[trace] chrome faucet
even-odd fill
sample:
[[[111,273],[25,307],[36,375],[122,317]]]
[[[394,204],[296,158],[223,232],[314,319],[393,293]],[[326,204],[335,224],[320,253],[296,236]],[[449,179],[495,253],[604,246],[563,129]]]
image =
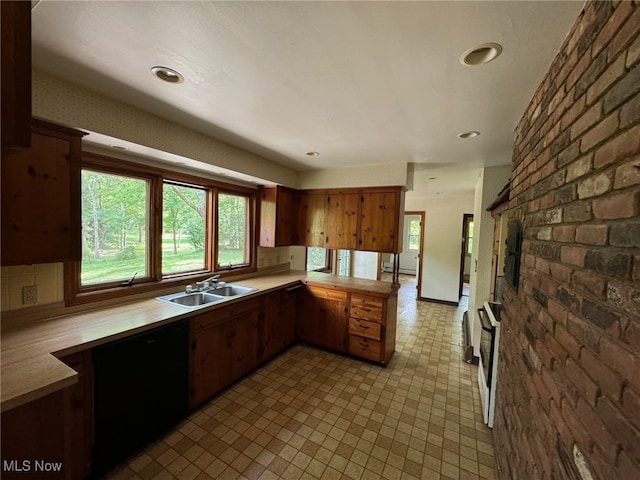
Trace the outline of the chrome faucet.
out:
[[[204,291],[210,288],[210,283],[213,288],[216,288],[218,283],[219,275],[215,275],[205,280],[200,282],[196,282],[196,290],[199,291]]]

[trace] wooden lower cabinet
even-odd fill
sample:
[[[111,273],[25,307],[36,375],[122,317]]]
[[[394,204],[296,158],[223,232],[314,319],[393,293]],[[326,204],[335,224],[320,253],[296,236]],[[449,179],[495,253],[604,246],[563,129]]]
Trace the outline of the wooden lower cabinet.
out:
[[[3,413],[1,418],[2,440],[1,444],[2,480],[21,479],[37,479],[45,477],[49,479],[68,479],[65,463],[65,393],[63,389]],[[45,464],[49,465],[50,471],[45,473]]]
[[[299,328],[300,340],[336,351],[346,353],[348,349],[348,294],[344,291],[309,286],[305,289],[303,304],[303,313]]]
[[[1,445],[2,479],[45,479],[81,480],[90,476],[93,438],[92,379],[91,352],[87,351],[73,354],[60,359],[78,372],[78,383],[2,413],[1,422]]]
[[[194,407],[225,387],[257,365],[259,361],[261,308],[259,298],[240,302],[229,306],[193,317],[191,331],[192,338],[190,406]]]
[[[305,288],[301,285],[285,288],[282,295],[281,321],[282,325],[281,351],[295,343],[298,337],[297,326],[302,300],[302,294]]]
[[[349,315],[349,354],[387,365],[395,350],[396,324],[397,296],[391,296],[387,298],[352,293],[350,298]]]
[[[65,469],[69,472],[68,479],[83,479],[88,477],[91,472],[94,434],[93,427],[93,371],[91,349],[60,358],[64,362],[78,373],[78,382],[64,390],[65,394]]]

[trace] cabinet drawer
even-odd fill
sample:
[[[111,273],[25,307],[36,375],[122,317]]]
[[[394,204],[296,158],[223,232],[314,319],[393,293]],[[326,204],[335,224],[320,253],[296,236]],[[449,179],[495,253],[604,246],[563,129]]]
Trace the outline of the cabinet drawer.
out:
[[[372,321],[382,323],[382,309],[378,307],[373,307],[362,305],[355,305],[352,303],[351,305],[350,316],[358,318]]]
[[[381,342],[354,335],[349,335],[349,353],[361,357],[376,361],[382,361],[382,344]]]
[[[225,321],[250,311],[260,308],[260,300],[256,298],[245,300],[243,300],[233,304],[226,306],[198,315],[194,319],[194,330],[198,331],[205,328],[225,322]]]
[[[368,296],[354,293],[351,297],[351,305],[357,305],[382,309],[384,303],[384,299],[380,297]]]
[[[369,338],[375,340],[381,340],[381,327],[380,323],[373,322],[356,318],[350,318],[349,323],[349,333],[351,334]]]
[[[278,303],[282,301],[282,292],[283,291],[279,290],[278,291],[272,292],[265,294],[263,298],[265,303],[267,304],[272,303]]]
[[[347,292],[329,289],[318,288],[314,287],[307,287],[308,292],[315,297],[325,299],[340,301],[346,302],[347,298]]]

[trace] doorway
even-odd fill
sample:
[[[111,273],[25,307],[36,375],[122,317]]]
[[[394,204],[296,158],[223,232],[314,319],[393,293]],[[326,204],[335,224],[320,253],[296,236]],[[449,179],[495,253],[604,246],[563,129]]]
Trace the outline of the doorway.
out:
[[[414,275],[416,278],[417,299],[420,297],[422,277],[422,266],[424,236],[425,211],[406,211],[404,217],[403,240],[403,251],[398,255],[399,271],[402,274]]]
[[[459,298],[462,297],[465,291],[465,284],[469,284],[471,269],[471,257],[473,249],[474,225],[473,218],[473,214],[463,214],[462,237],[462,244],[460,266],[459,294]],[[468,288],[466,294],[468,296]]]

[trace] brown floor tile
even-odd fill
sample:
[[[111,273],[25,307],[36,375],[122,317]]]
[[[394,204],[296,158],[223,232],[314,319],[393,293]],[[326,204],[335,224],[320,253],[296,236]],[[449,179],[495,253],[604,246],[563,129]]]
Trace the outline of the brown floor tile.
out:
[[[413,277],[401,276],[403,284],[399,296],[396,353],[386,368],[306,346],[297,346],[276,357],[193,412],[173,430],[112,471],[107,477],[116,480],[160,480],[166,478],[200,480],[245,478],[250,480],[301,479],[399,480],[428,479],[492,480],[496,478],[492,433],[483,423],[477,384],[477,367],[462,362],[462,335],[460,324],[465,305],[458,308],[415,300],[415,281]]]

